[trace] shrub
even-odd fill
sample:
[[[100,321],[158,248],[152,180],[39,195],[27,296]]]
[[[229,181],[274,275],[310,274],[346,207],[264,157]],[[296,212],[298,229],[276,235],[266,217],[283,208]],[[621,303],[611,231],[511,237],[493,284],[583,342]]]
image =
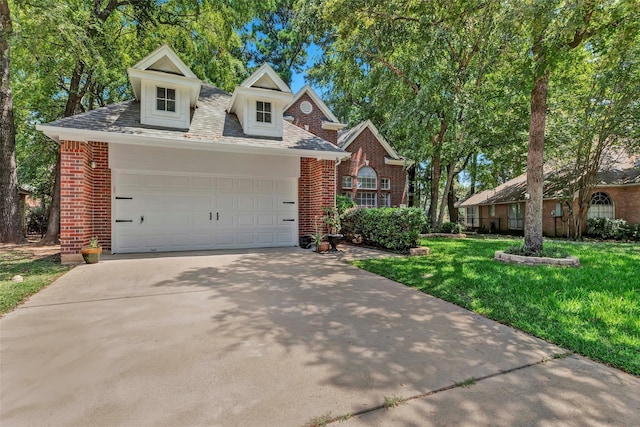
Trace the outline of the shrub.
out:
[[[28,233],[37,233],[43,235],[46,230],[47,224],[47,213],[42,206],[36,206],[28,209],[26,216],[26,225]]]
[[[460,234],[464,229],[463,225],[459,223],[455,222],[447,222],[442,224],[441,228],[441,232],[443,233]]]
[[[337,195],[336,198],[336,208],[337,210],[339,215],[341,215],[348,209],[356,206],[356,203],[347,195]]]
[[[590,218],[587,223],[587,235],[597,238],[604,239],[610,239],[621,240],[625,239],[638,240],[640,239],[640,224],[630,225],[625,220],[621,219],[597,218]]]
[[[425,226],[426,219],[424,214],[419,208],[375,208],[361,209],[353,208],[346,211],[342,217],[342,229],[345,234],[352,235],[361,235],[364,241],[369,244],[392,250],[404,251],[417,246],[420,232]]]

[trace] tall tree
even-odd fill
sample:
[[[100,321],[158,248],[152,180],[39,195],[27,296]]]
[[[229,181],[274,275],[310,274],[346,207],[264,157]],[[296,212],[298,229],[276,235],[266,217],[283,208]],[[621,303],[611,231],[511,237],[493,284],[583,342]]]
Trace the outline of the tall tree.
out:
[[[12,96],[10,76],[10,48],[9,39],[12,34],[12,23],[9,6],[7,0],[0,0],[0,130],[0,242],[7,243],[21,243],[25,241],[21,228],[21,215],[19,211],[19,190],[16,166],[16,146]]]
[[[293,72],[300,72],[307,59],[306,49],[310,40],[310,33],[309,28],[303,25],[296,25],[296,14],[294,7],[296,0],[278,0],[273,7],[267,7],[263,10],[258,12],[257,18],[249,24],[242,34],[245,45],[245,55],[247,62],[257,67],[266,62],[272,65],[274,69],[287,84],[291,85]]]

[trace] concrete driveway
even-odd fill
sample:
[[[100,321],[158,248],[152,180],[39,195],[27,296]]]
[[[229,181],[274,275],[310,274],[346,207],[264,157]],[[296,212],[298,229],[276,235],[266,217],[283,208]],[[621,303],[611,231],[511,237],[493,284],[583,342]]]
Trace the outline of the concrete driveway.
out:
[[[321,256],[298,248],[234,253],[204,253],[109,259],[97,265],[80,265],[18,309],[1,319],[0,383],[0,419],[3,426],[51,425],[60,426],[115,425],[138,426],[302,426],[309,421],[358,413],[340,426],[377,425],[419,426],[442,425],[640,425],[640,379],[569,354],[565,350],[383,278],[349,266],[330,256]],[[378,409],[388,398],[411,399],[394,409]],[[475,378],[476,384],[454,385]]]

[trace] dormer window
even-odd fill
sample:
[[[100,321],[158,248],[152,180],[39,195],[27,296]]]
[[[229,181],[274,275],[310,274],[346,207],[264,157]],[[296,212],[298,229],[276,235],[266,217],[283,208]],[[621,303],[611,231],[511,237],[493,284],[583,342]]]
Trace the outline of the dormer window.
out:
[[[156,87],[156,109],[160,111],[175,112],[176,110],[176,93],[175,89],[171,89],[162,87]]]
[[[256,118],[257,122],[266,123],[272,123],[271,104],[272,103],[268,102],[257,101],[256,108],[256,114],[257,114]]]

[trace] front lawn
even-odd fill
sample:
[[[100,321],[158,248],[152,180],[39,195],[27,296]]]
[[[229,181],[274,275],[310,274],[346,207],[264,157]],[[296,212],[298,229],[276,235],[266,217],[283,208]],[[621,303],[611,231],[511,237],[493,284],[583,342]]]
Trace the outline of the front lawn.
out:
[[[533,267],[499,263],[493,260],[494,251],[506,249],[517,242],[511,239],[458,239],[423,239],[422,244],[431,248],[431,255],[423,257],[392,258],[355,261],[354,265],[420,290],[594,359],[640,376],[640,245],[615,243],[552,243],[580,258],[581,268],[537,266]]]
[[[52,282],[71,268],[60,264],[60,254],[52,255],[46,252],[40,253],[27,245],[21,246],[7,246],[0,248],[0,316],[13,309],[24,300]],[[16,275],[20,275],[24,277],[24,282],[15,282],[11,279]]]

